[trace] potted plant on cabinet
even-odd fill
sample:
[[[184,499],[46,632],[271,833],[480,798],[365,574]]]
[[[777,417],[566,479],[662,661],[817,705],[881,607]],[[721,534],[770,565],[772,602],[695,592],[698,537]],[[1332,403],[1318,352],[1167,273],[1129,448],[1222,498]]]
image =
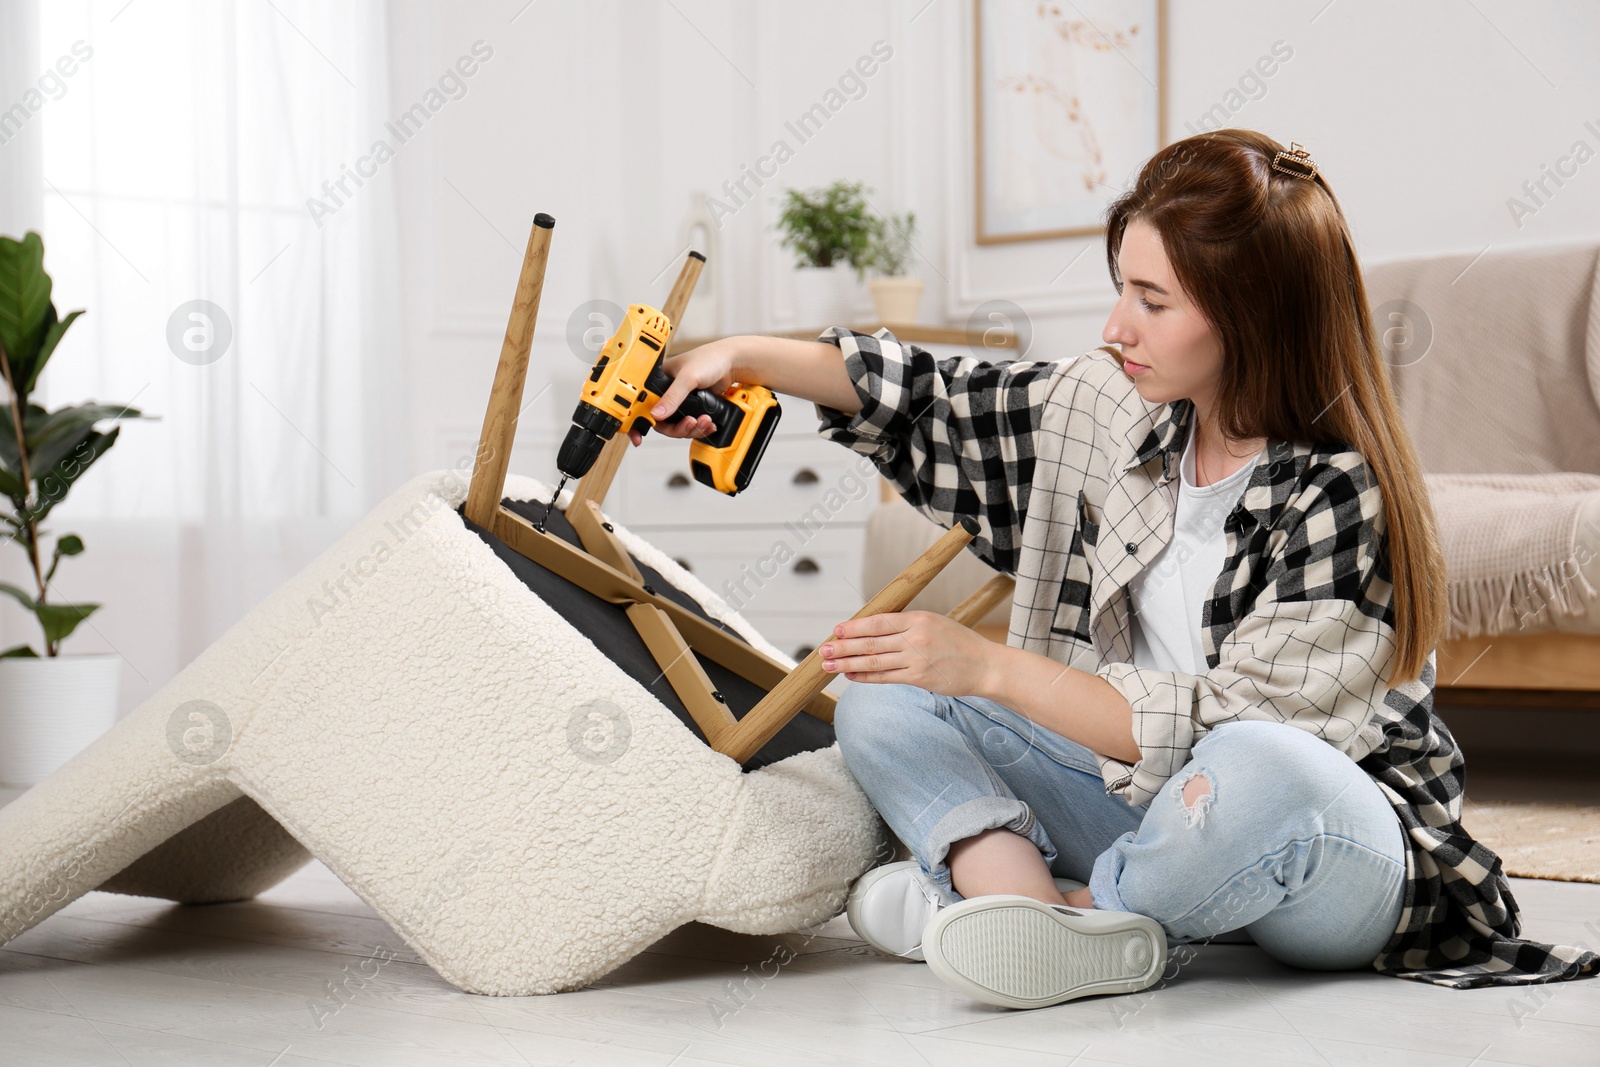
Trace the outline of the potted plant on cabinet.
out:
[[[807,327],[840,324],[851,316],[855,291],[869,266],[880,222],[870,209],[863,183],[839,180],[826,187],[809,190],[785,190],[782,210],[779,215],[780,245],[795,253],[794,300],[796,318]],[[854,286],[849,276],[851,268],[856,275]]]
[[[143,416],[130,406],[88,402],[49,411],[29,400],[39,377],[70,325],[84,312],[78,309],[61,320],[51,298],[52,282],[43,265],[43,244],[39,234],[30,231],[21,241],[0,236],[0,368],[8,388],[7,402],[0,406],[0,495],[9,500],[9,511],[0,511],[7,541],[14,541],[27,555],[33,591],[0,581],[0,591],[15,599],[41,627],[43,656],[26,642],[0,653],[0,784],[22,787],[36,783],[111,726],[115,718],[120,657],[115,654],[61,656],[61,644],[100,604],[54,602],[50,584],[62,559],[83,552],[83,539],[70,533],[57,536],[45,562],[42,524],[84,472],[116,442],[120,426],[103,433],[95,428],[100,422]]]
[[[907,325],[915,322],[924,287],[923,278],[906,275],[914,251],[915,215],[909,211],[900,217],[892,216],[879,220],[870,257],[871,267],[879,274],[868,283],[879,321],[891,325]]]

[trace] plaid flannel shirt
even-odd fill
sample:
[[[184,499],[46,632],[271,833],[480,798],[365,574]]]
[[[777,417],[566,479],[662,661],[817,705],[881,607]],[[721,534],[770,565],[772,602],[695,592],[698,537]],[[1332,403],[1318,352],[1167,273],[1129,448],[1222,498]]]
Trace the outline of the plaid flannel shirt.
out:
[[[1098,755],[1106,791],[1144,806],[1189,759],[1192,746],[1217,724],[1248,719],[1279,721],[1309,731],[1344,752],[1372,777],[1395,811],[1406,836],[1408,875],[1400,924],[1372,966],[1382,972],[1454,987],[1547,981],[1600,972],[1600,954],[1520,939],[1521,917],[1497,856],[1462,828],[1463,756],[1433,708],[1434,653],[1419,677],[1390,689],[1385,680],[1396,646],[1381,494],[1370,466],[1344,443],[1271,441],[1259,457],[1238,507],[1225,519],[1226,559],[1201,616],[1206,668],[1195,675],[1133,665],[1129,583],[1170,542],[1191,400],[1155,405],[1142,399],[1109,347],[1068,360],[987,362],[969,354],[941,359],[882,330],[871,336],[835,326],[817,338],[840,348],[863,407],[853,416],[818,403],[819,434],[870,458],[907,501],[945,529],[972,515],[981,527],[968,549],[1017,581],[1007,642],[1102,677],[1128,700],[1141,757],[1134,765]]]

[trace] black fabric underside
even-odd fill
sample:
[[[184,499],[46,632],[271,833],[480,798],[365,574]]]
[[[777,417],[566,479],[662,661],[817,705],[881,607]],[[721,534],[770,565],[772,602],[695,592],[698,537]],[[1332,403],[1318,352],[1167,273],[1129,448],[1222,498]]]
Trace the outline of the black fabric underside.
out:
[[[464,525],[479,536],[528,588],[670,710],[696,737],[705,738],[625,614],[624,606],[605,601],[520,554],[463,516]],[[833,745],[835,738],[833,727],[802,712],[794,716],[744,767],[745,771],[755,770],[795,754]],[[742,718],[767,693],[764,689],[703,656],[693,652],[737,719]],[[635,563],[645,580],[661,597],[674,601],[741,642],[745,639],[731,628],[710,619],[696,601],[649,566],[635,559]],[[552,509],[545,530],[580,549],[581,541],[560,509]],[[506,500],[502,503],[510,510],[537,524],[544,511],[544,502]]]

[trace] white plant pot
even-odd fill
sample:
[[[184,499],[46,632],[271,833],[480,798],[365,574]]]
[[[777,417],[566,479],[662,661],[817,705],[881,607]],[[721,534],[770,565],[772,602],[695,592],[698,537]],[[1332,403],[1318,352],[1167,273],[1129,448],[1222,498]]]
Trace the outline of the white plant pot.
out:
[[[924,280],[918,277],[906,276],[874,278],[868,283],[880,323],[907,325],[916,323],[918,310],[925,286]]]
[[[852,310],[858,290],[853,270],[848,263],[840,263],[828,268],[803,267],[794,269],[793,280],[794,313],[801,328],[806,329],[848,324],[853,316]]]
[[[114,653],[0,660],[0,786],[23,788],[39,783],[111,727],[116,719],[121,657]]]

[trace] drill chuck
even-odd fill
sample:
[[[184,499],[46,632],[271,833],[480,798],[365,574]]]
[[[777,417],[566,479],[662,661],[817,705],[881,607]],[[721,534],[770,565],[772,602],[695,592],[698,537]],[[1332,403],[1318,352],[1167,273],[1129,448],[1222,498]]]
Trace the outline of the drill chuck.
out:
[[[592,467],[604,446],[614,435],[621,423],[617,418],[586,403],[580,402],[575,410],[572,423],[558,451],[557,466],[560,473],[572,478],[583,478]]]

